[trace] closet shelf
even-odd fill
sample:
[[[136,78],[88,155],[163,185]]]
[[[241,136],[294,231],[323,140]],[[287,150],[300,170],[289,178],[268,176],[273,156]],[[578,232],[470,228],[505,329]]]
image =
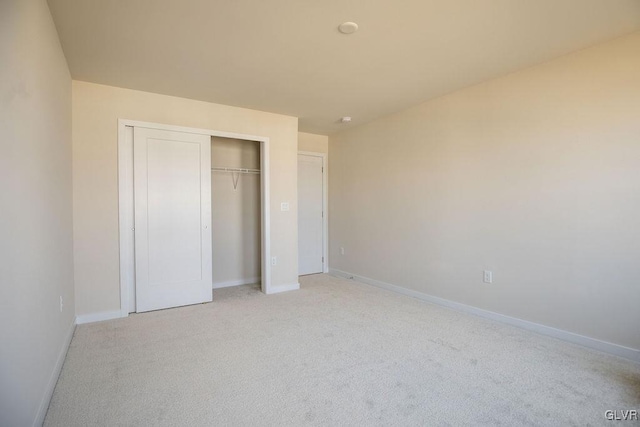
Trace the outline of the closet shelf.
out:
[[[234,168],[222,167],[212,167],[211,170],[215,172],[233,172],[249,174],[259,174],[261,169]]]

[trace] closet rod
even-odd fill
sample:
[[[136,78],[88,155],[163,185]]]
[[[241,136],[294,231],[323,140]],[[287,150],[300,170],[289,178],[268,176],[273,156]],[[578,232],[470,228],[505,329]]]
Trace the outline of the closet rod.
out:
[[[261,170],[257,169],[238,168],[216,167],[212,167],[211,170],[217,172],[234,172],[252,174],[259,174]]]

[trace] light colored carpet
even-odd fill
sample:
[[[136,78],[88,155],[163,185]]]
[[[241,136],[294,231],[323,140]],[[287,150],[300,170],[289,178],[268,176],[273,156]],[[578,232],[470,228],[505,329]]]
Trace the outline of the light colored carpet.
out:
[[[252,286],[215,290],[213,303],[131,316],[127,318],[77,327],[45,421],[46,426],[191,425],[506,425],[606,425],[605,410],[640,408],[640,365],[485,319],[463,314],[366,285],[324,275],[301,277],[301,291],[265,296]]]

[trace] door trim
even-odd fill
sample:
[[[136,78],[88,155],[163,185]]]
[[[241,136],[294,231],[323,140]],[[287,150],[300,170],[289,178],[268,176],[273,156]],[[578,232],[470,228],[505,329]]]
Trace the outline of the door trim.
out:
[[[322,159],[323,177],[323,199],[322,203],[323,217],[323,256],[324,260],[323,265],[323,273],[329,273],[328,228],[328,157],[327,153],[314,152],[308,151],[298,151],[298,155],[303,155],[323,158]]]
[[[269,137],[258,136],[245,134],[154,123],[125,119],[118,119],[118,186],[119,208],[119,245],[120,267],[120,317],[127,317],[130,312],[130,302],[129,293],[135,286],[134,227],[134,214],[133,197],[134,193],[133,170],[133,139],[127,136],[127,127],[137,127],[200,134],[211,136],[260,142],[261,212],[261,272],[261,291],[267,294],[271,293],[271,274],[270,251],[271,245],[270,234],[270,186]]]

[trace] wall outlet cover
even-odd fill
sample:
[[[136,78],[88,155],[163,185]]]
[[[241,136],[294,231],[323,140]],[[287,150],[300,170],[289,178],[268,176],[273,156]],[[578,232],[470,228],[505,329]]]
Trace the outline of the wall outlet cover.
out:
[[[483,273],[483,282],[486,283],[492,283],[492,271],[486,270],[484,270]]]

